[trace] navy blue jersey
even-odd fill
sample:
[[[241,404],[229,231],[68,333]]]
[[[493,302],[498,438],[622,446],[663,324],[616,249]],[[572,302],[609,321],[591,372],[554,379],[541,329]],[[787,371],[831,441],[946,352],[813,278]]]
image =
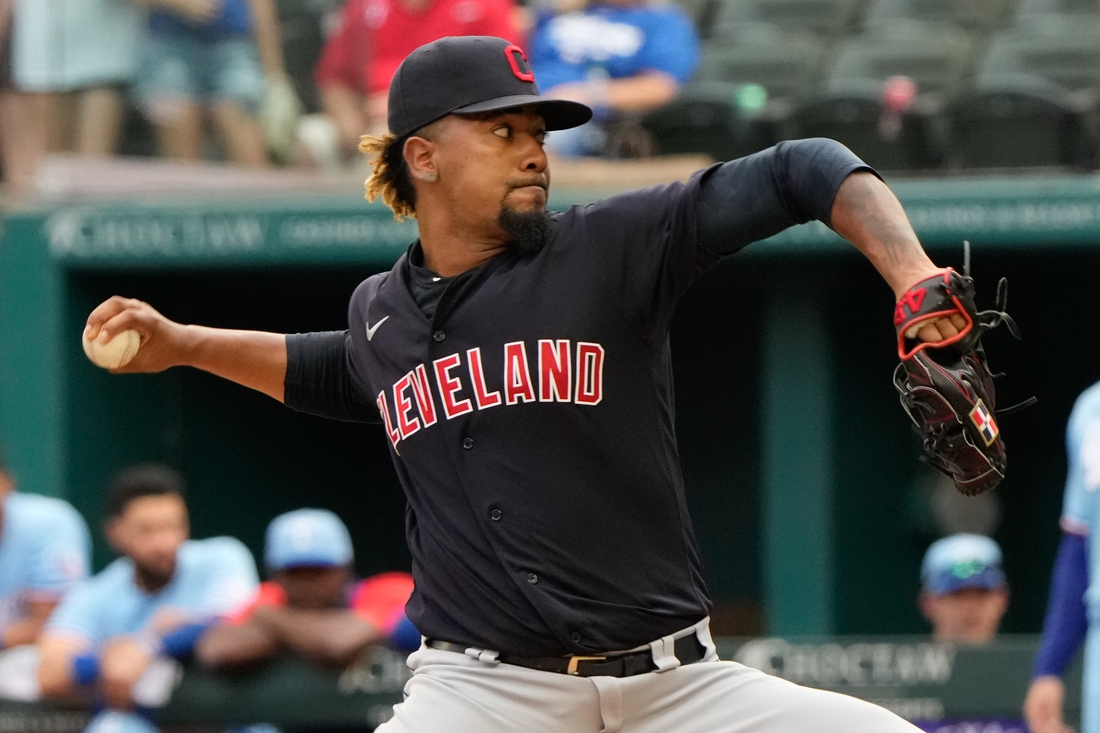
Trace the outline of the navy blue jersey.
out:
[[[430,318],[418,303],[411,286],[418,243],[387,272],[370,277],[351,296],[348,332],[288,336],[287,405],[338,419],[382,422],[399,479],[408,497],[407,530],[416,588],[406,612],[425,636],[520,655],[580,654],[632,648],[695,623],[711,610],[686,505],[675,437],[669,327],[677,301],[702,272],[750,242],[812,218],[827,220],[838,185],[863,164],[840,144],[818,140],[796,142],[699,172],[690,181],[635,191],[552,215],[554,229],[549,244],[535,255],[510,250],[447,282]]]

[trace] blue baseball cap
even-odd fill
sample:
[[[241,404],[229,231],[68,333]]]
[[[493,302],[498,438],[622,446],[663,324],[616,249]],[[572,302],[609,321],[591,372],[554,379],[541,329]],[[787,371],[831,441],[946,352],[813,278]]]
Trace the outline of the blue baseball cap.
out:
[[[937,595],[946,595],[960,590],[974,588],[990,590],[1004,587],[1006,581],[1002,568],[1002,552],[995,541],[985,536],[970,534],[957,534],[936,541],[928,548],[922,564],[921,575],[925,590]]]
[[[279,571],[290,568],[306,566],[321,567],[341,567],[349,565],[353,559],[353,550],[350,535],[344,523],[331,511],[319,509],[300,509],[277,516],[267,527],[265,542],[265,564],[270,571]]]

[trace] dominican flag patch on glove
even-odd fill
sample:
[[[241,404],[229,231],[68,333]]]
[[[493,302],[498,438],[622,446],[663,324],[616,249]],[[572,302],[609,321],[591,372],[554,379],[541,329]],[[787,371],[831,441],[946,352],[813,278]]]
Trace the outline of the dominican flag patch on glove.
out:
[[[998,427],[994,421],[992,416],[980,398],[973,409],[969,414],[970,418],[985,442],[987,446],[992,445],[999,433]]]

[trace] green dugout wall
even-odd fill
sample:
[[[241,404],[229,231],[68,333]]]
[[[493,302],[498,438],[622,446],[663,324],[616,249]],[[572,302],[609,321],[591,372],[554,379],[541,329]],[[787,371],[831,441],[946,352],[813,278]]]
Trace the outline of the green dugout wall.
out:
[[[359,280],[390,265],[415,235],[414,225],[394,223],[385,210],[350,198],[64,206],[6,216],[0,247],[0,445],[22,489],[69,498],[95,526],[101,518],[101,492],[115,470],[137,460],[163,460],[180,468],[189,480],[195,535],[234,534],[259,553],[264,525],[275,513],[303,505],[323,505],[338,511],[353,529],[361,573],[408,565],[403,538],[404,505],[379,431],[296,414],[259,395],[188,369],[147,376],[111,376],[86,362],[78,342],[84,319],[94,304],[115,293],[141,298],[178,321],[289,332],[344,328],[348,297]],[[894,364],[890,292],[860,255],[821,225],[811,223],[755,245],[710,272],[682,302],[673,330],[679,436],[690,502],[722,633],[917,633],[925,628],[915,608],[920,556],[934,534],[921,488],[927,478],[889,378]],[[939,263],[961,265],[961,239],[972,240],[980,306],[990,306],[998,276],[1011,279],[1010,307],[1027,339],[1019,346],[1001,332],[987,338],[992,364],[1010,375],[1002,386],[1002,405],[1036,394],[1040,405],[1003,423],[1010,454],[1010,476],[998,490],[1005,514],[997,535],[1004,548],[1014,600],[1004,626],[1010,631],[1037,632],[1044,608],[1064,472],[1063,427],[1076,393],[1100,377],[1099,319],[1093,307],[1100,270],[1100,182],[1090,177],[1067,178],[900,181],[894,185],[925,244]],[[593,200],[599,193],[565,192],[554,205]],[[96,549],[97,567],[111,557],[101,542]]]

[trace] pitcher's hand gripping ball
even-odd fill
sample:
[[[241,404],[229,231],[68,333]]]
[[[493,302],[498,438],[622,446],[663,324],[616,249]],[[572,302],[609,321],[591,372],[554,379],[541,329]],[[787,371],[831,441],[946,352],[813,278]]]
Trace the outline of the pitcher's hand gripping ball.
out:
[[[118,369],[129,363],[134,357],[140,347],[141,338],[138,332],[133,330],[125,330],[113,336],[106,344],[97,339],[93,340],[89,339],[85,336],[82,337],[82,346],[87,357],[96,365],[105,369]]]
[[[921,281],[908,290],[896,304],[894,319],[901,361],[894,373],[894,383],[900,395],[900,401],[923,441],[923,461],[952,478],[958,490],[965,495],[977,495],[995,487],[1004,477],[1007,463],[1004,444],[996,418],[1034,403],[1034,398],[1005,410],[996,411],[993,380],[980,339],[983,334],[1003,323],[1016,338],[1021,338],[1016,324],[1004,311],[1007,295],[1007,280],[1000,280],[995,310],[977,311],[974,299],[974,284],[967,267],[964,275],[950,268],[938,276]],[[956,336],[937,343],[920,342],[915,334],[926,321],[956,314],[960,314],[967,324]]]

